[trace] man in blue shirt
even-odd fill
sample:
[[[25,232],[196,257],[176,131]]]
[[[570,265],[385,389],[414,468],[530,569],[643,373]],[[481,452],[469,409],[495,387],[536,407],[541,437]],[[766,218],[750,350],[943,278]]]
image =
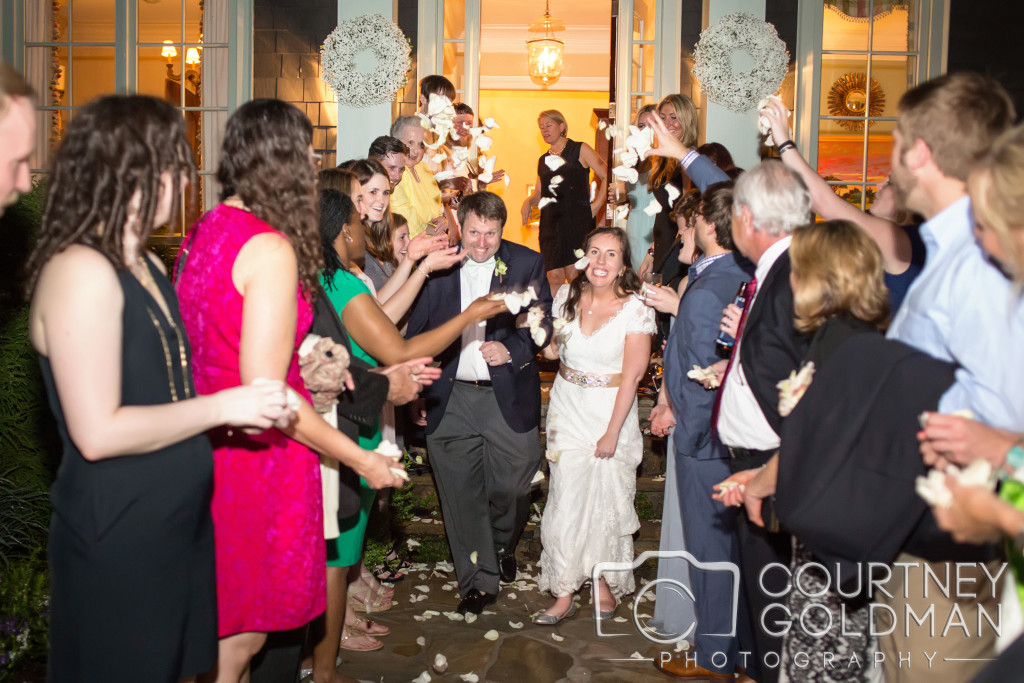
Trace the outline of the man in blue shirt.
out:
[[[955,73],[927,82],[908,92],[899,100],[900,120],[893,134],[891,181],[899,203],[926,217],[920,231],[927,250],[926,264],[890,327],[888,336],[958,365],[956,381],[940,400],[939,411],[971,410],[975,418],[996,427],[1021,431],[1024,427],[1024,328],[1024,309],[1009,280],[987,259],[973,237],[966,181],[972,164],[1015,119],[1013,105],[1005,90],[995,80],[972,73]],[[976,623],[979,602],[992,615],[996,607],[986,586],[977,588],[978,598],[945,600],[934,591],[924,596],[924,559],[902,554],[897,561],[910,563],[906,571],[893,572],[904,584],[886,586],[894,598],[880,596],[899,616],[893,633],[880,638],[887,682],[946,680],[969,680],[994,653],[994,632],[980,628],[978,633],[952,629],[941,638],[904,620],[908,604],[919,615],[932,604],[936,615],[960,609],[966,623]],[[939,652],[933,667],[917,666],[911,669],[898,666],[900,652]],[[929,562],[939,576],[948,569],[949,562]],[[875,624],[883,634],[888,624]]]

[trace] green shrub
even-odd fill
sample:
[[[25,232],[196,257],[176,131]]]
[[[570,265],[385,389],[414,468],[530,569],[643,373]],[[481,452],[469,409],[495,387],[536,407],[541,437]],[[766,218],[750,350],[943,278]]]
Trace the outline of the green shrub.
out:
[[[30,557],[13,562],[0,570],[0,680],[4,680],[29,660],[45,661],[47,648],[49,598],[48,593],[48,574],[46,561],[39,552]]]

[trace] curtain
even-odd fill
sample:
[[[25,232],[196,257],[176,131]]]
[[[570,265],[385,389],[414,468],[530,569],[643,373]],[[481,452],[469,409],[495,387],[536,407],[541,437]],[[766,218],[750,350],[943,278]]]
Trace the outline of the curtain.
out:
[[[229,86],[228,61],[228,48],[204,48],[202,67],[202,107],[227,107]],[[201,165],[203,171],[217,171],[227,115],[226,111],[202,111]],[[206,44],[228,43],[230,22],[228,0],[206,0],[203,4],[203,39]],[[209,210],[217,203],[219,188],[211,175],[202,179],[202,202],[204,210]]]

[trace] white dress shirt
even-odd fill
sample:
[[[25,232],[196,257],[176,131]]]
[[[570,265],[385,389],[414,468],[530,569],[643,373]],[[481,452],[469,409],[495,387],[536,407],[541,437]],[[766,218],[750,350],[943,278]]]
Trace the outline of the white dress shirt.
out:
[[[963,197],[922,225],[920,233],[927,250],[926,266],[912,285],[887,334],[888,338],[902,341],[937,358],[957,363],[956,380],[939,402],[940,413],[969,408],[977,419],[994,426],[1019,431],[1024,428],[1024,355],[1020,351],[1024,346],[1024,300],[1016,293],[1010,280],[988,261],[972,234],[969,198]]]
[[[470,324],[462,333],[462,348],[456,373],[456,380],[473,381],[487,381],[491,379],[488,366],[480,351],[480,347],[485,340],[486,323]],[[465,311],[473,301],[489,292],[496,261],[493,256],[481,264],[468,259],[462,266],[460,274],[461,310]]]
[[[742,333],[733,352],[734,362],[724,385],[718,418],[718,430],[720,439],[725,446],[755,450],[774,450],[780,447],[781,440],[765,418],[750,386],[747,382],[741,360],[740,349],[744,339]],[[758,287],[752,300],[746,304],[747,310],[751,310],[758,297],[770,270],[781,255],[787,251],[792,240],[790,235],[771,245],[760,258],[755,271]]]

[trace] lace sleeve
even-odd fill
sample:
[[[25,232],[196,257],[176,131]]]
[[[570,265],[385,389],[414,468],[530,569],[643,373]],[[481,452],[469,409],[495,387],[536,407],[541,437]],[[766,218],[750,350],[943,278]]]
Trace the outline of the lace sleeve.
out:
[[[625,316],[625,328],[626,334],[655,334],[657,331],[655,310],[647,306],[635,297],[631,296],[626,305],[630,307]]]
[[[564,308],[569,294],[569,284],[563,284],[557,291],[554,296],[551,309],[552,316],[556,318],[564,318],[565,316]]]

